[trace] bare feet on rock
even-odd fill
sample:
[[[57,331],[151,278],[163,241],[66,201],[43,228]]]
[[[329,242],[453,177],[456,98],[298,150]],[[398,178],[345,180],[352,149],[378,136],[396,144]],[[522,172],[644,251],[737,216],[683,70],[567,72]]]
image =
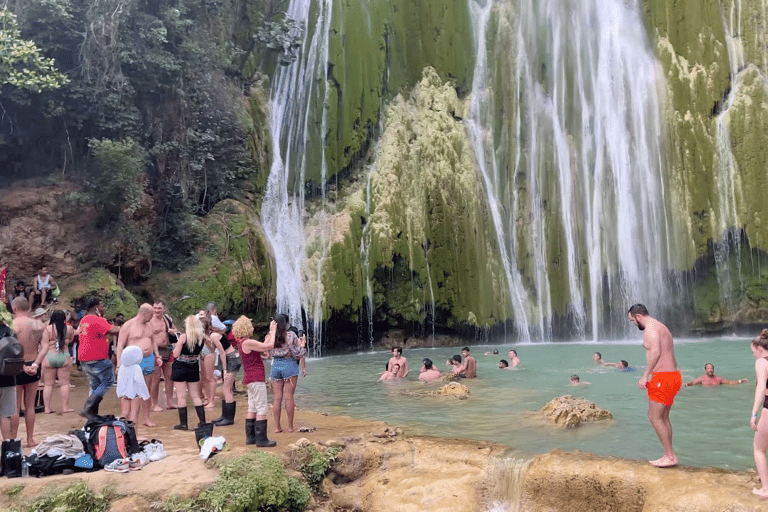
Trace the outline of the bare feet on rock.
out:
[[[768,498],[768,488],[753,488],[752,493],[762,498]]]
[[[656,460],[649,461],[650,464],[656,467],[662,468],[666,468],[673,467],[678,465],[678,461],[677,457],[670,457],[666,455]]]

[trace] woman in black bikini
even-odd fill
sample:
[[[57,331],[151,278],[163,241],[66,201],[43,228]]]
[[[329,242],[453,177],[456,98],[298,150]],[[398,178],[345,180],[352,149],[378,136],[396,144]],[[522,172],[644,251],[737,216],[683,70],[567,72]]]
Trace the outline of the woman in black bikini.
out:
[[[768,329],[764,329],[759,336],[752,340],[751,348],[756,360],[755,366],[756,376],[756,388],[750,423],[755,433],[753,444],[754,459],[762,487],[753,489],[753,493],[763,498],[768,498],[768,460],[765,455],[768,448],[768,398],[766,391],[768,384]]]

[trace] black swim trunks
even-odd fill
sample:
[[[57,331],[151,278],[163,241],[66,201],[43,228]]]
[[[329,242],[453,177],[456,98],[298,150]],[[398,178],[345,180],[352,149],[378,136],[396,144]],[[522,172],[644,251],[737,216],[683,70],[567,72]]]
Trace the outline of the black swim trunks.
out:
[[[16,376],[16,385],[23,385],[36,382],[40,380],[41,376],[41,368],[38,366],[36,374],[30,375],[24,372]],[[24,362],[24,366],[32,366],[34,363],[34,361]]]

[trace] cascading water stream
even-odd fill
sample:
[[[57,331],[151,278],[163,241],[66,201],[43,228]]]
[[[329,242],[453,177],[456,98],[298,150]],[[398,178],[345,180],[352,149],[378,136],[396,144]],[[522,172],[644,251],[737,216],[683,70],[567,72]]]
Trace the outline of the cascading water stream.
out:
[[[652,309],[663,304],[673,243],[665,188],[664,127],[662,112],[665,88],[659,66],[651,50],[636,2],[610,1],[520,0],[472,0],[471,6],[476,29],[477,51],[469,128],[504,261],[516,323],[522,338],[549,339],[556,313],[574,328],[569,334],[598,340],[599,335],[625,323],[623,312],[633,302],[643,302]],[[499,28],[495,40],[488,38],[490,20],[517,32],[511,49],[496,51],[504,42],[504,28]]]
[[[729,124],[729,109],[740,92],[743,84],[744,73],[748,70],[743,38],[743,16],[745,16],[741,0],[735,0],[729,5],[721,4],[723,23],[730,67],[731,87],[716,120],[715,146],[717,151],[718,163],[716,167],[716,209],[712,221],[712,233],[721,238],[713,244],[716,274],[718,282],[723,315],[733,314],[738,306],[735,301],[744,285],[741,256],[743,243],[742,234],[743,219],[739,217],[739,205],[744,204],[743,187],[737,161],[733,152]],[[760,71],[763,86],[768,90],[766,50],[762,43],[755,46],[763,48],[762,61],[763,67]],[[766,0],[762,1],[762,33],[766,32]]]
[[[277,273],[277,310],[288,314],[294,326],[303,326],[302,312],[310,302],[304,287],[304,267],[306,256],[306,243],[304,226],[305,208],[304,190],[309,122],[312,106],[317,103],[327,104],[326,89],[329,29],[333,0],[316,1],[316,18],[311,28],[309,24],[312,0],[292,0],[286,13],[305,27],[301,54],[295,62],[277,71],[270,94],[270,123],[273,159],[261,211],[263,226],[274,253]],[[313,300],[314,308],[310,311],[312,323],[313,355],[319,355],[322,344],[320,295]],[[326,180],[325,153],[322,157],[322,183]],[[321,236],[322,252],[327,249],[327,236]],[[327,114],[323,108],[322,125],[327,126]],[[322,256],[318,265],[318,272],[322,272]],[[318,286],[314,291],[321,295],[322,289]]]

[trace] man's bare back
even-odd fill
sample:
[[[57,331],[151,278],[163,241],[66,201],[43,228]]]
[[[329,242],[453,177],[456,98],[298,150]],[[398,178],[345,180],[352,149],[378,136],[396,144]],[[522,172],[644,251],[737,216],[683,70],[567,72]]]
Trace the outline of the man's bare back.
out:
[[[16,334],[16,338],[24,348],[24,360],[28,362],[35,361],[39,353],[39,348],[45,329],[45,325],[40,321],[25,314],[18,314],[14,317],[13,324],[13,328]]]

